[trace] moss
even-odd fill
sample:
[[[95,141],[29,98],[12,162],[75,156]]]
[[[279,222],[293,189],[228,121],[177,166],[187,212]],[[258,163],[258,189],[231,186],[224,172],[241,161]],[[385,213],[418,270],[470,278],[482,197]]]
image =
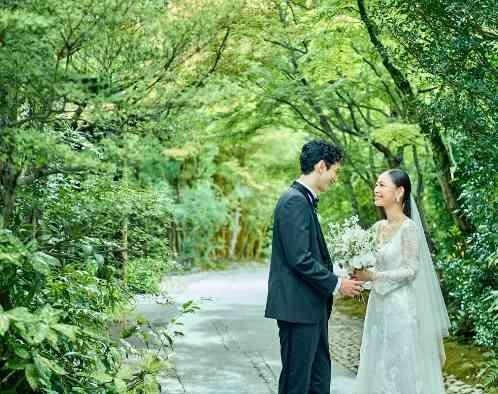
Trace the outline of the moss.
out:
[[[483,369],[486,361],[486,357],[488,353],[487,349],[479,347],[470,343],[466,343],[454,337],[451,337],[445,340],[445,349],[447,359],[444,368],[445,373],[450,374],[467,383],[472,384],[479,384],[481,383],[478,376],[480,371]],[[488,388],[485,393],[492,394],[498,394],[498,388]]]
[[[263,267],[267,265],[267,261],[259,261],[252,259],[241,259],[234,261],[227,259],[212,259],[210,260],[200,260],[196,263],[196,267],[203,271],[222,271],[244,267]]]
[[[366,304],[368,299],[368,295],[364,291],[364,299],[356,298],[336,297],[334,300],[334,309],[343,314],[354,317],[364,318],[366,311]]]
[[[207,260],[201,260],[196,263],[197,267],[202,271],[222,271],[227,270],[230,266],[230,262],[227,260],[222,259],[216,260],[209,260],[205,259]]]

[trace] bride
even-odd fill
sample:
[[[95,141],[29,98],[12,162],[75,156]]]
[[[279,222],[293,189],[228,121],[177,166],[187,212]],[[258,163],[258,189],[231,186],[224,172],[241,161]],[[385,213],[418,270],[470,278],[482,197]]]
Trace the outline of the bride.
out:
[[[387,171],[379,176],[375,188],[375,203],[384,213],[385,219],[373,225],[379,247],[375,272],[366,270],[357,271],[354,276],[360,280],[373,282],[368,303],[360,355],[360,361],[354,394],[439,394],[445,392],[443,382],[441,367],[445,359],[442,338],[448,335],[449,320],[416,205],[411,195],[411,184],[409,176],[403,170],[396,169]]]

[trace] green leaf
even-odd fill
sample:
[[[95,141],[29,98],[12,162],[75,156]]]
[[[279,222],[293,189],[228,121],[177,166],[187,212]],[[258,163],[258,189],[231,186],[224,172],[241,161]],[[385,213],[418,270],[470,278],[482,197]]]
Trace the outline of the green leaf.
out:
[[[35,391],[39,388],[39,375],[37,370],[34,364],[30,364],[26,366],[25,371],[25,375],[28,382],[31,388]]]
[[[372,134],[373,139],[377,142],[396,148],[405,145],[413,144],[420,140],[420,129],[418,125],[406,123],[392,122],[393,123],[388,123],[379,128],[375,129]]]
[[[32,360],[28,361],[10,360],[5,364],[5,368],[7,369],[14,370],[25,370],[27,366],[32,365],[31,361]]]
[[[31,357],[31,353],[26,349],[24,347],[16,346],[15,350],[14,351],[16,355],[22,359],[30,359]]]
[[[59,332],[67,337],[72,341],[76,341],[76,337],[77,333],[78,330],[76,326],[68,325],[69,324],[64,324],[58,323],[60,324],[56,324],[52,325],[52,329],[53,329]]]
[[[20,336],[24,339],[30,344],[39,344],[43,342],[46,338],[49,332],[49,329],[47,324],[43,322],[36,322],[33,324],[29,324],[22,322],[17,322],[13,325],[18,329]]]
[[[130,366],[124,365],[123,365],[118,372],[116,376],[118,378],[124,380],[128,380],[132,377],[134,373],[132,368]]]
[[[93,247],[90,245],[84,244],[82,247],[83,252],[88,255],[91,255],[93,252]]]
[[[183,304],[182,305],[182,309],[186,309],[190,307],[193,303],[193,300],[190,300],[188,301]]]
[[[13,263],[18,264],[20,264],[20,260],[19,259],[21,256],[21,254],[15,253],[0,253],[0,261],[2,261],[6,260]]]
[[[42,367],[44,367],[39,369],[44,369],[46,368],[54,372],[58,375],[66,375],[67,373],[65,370],[54,361],[44,357],[40,355],[35,355],[34,359],[37,366]]]
[[[121,379],[117,378],[114,379],[114,384],[117,392],[120,393],[126,393],[127,391],[127,385],[125,381]]]
[[[104,257],[100,254],[95,254],[94,257],[99,267],[102,267],[105,261],[104,262]]]
[[[47,340],[53,348],[57,349],[58,348],[57,345],[59,339],[59,335],[58,332],[57,332],[52,329],[50,329],[48,334],[47,335]]]
[[[30,335],[32,339],[31,343],[36,344],[40,344],[46,339],[49,332],[49,328],[47,324],[43,323],[36,323],[30,327],[29,332],[28,330],[28,335]]]
[[[144,377],[144,393],[147,394],[159,394],[160,392],[159,384],[157,382],[154,375],[150,374],[146,374]]]
[[[37,321],[38,321],[38,317],[30,312],[29,311],[26,307],[20,307],[12,309],[6,312],[6,314],[11,320],[28,323],[33,323]]]
[[[45,323],[50,324],[57,323],[61,314],[61,311],[57,310],[53,308],[49,305],[45,305],[38,313],[40,320],[43,320]]]
[[[136,325],[132,325],[132,326],[125,328],[121,333],[121,338],[125,339],[130,337],[135,334],[138,330],[138,326]]]
[[[59,261],[54,257],[46,254],[42,252],[37,252],[32,255],[32,264],[34,269],[43,274],[49,274],[52,267],[56,267],[60,265]]]
[[[113,377],[109,375],[102,371],[97,371],[91,375],[97,382],[102,383],[108,383],[113,381]]]
[[[97,340],[102,340],[103,336],[98,333],[94,331],[91,329],[81,327],[79,331],[83,334],[86,335],[91,338]]]
[[[154,353],[146,353],[144,357],[143,366],[144,366],[144,370],[152,374],[156,373],[165,367],[165,362]]]
[[[4,336],[7,331],[8,331],[10,323],[10,320],[8,315],[2,311],[0,311],[0,336]]]

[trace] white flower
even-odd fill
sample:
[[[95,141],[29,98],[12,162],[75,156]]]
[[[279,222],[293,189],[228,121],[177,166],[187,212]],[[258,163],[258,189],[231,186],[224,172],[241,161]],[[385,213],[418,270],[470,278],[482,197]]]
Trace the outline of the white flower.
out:
[[[364,267],[371,267],[375,266],[376,262],[376,258],[373,252],[371,251],[367,253],[360,256]]]
[[[336,276],[343,278],[348,278],[349,274],[348,270],[344,268],[342,268],[338,265],[336,263],[333,267],[334,273]]]
[[[362,269],[368,267],[375,266],[375,255],[376,249],[375,240],[372,232],[361,228],[358,217],[354,216],[346,220],[341,224],[330,224],[327,236],[327,242],[331,253],[336,262],[351,273],[354,269]]]
[[[362,260],[362,256],[354,256],[351,261],[351,267],[356,269],[360,269],[364,268],[364,265]]]

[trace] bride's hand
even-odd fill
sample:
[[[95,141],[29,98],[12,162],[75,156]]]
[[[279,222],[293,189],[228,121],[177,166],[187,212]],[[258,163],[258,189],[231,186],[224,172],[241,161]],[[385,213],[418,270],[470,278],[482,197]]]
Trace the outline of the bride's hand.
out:
[[[365,269],[361,269],[363,270],[355,270],[353,273],[353,278],[362,281],[367,282],[372,280],[373,278],[373,273]]]

